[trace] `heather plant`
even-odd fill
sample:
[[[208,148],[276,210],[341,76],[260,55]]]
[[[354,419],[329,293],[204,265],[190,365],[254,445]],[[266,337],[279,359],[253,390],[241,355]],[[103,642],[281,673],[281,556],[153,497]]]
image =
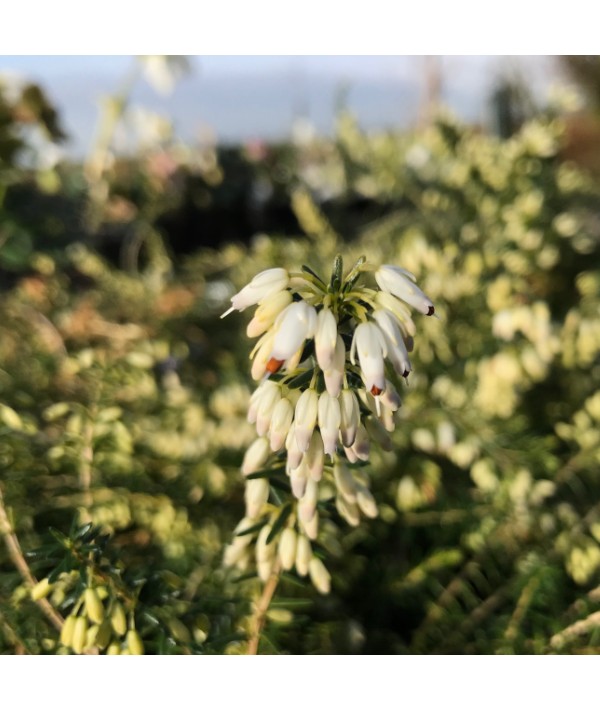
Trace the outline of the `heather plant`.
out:
[[[563,125],[556,115],[538,117],[505,141],[444,118],[415,132],[364,135],[348,114],[341,114],[336,137],[279,152],[275,165],[248,159],[242,172],[286,195],[297,226],[287,235],[268,229],[250,241],[176,254],[160,225],[177,203],[181,174],[189,170],[202,186],[197,201],[210,205],[215,181],[226,187],[233,176],[205,153],[173,144],[147,148],[125,164],[106,159],[90,186],[78,167],[18,162],[16,154],[3,154],[0,333],[0,647],[4,653],[406,653],[544,653],[597,652],[600,572],[598,459],[600,312],[598,185],[562,155]],[[121,239],[116,261],[105,244]],[[9,114],[3,135],[18,135]],[[251,361],[245,332],[258,343]]]

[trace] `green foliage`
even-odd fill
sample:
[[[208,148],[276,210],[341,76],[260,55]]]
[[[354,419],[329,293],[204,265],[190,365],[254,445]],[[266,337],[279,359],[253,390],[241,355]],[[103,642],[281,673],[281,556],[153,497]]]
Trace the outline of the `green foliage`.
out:
[[[415,363],[390,452],[377,452],[369,468],[381,517],[352,530],[334,513],[323,519],[317,553],[332,573],[332,593],[322,598],[299,577],[285,573],[269,611],[260,649],[263,653],[597,653],[600,604],[599,453],[600,301],[598,185],[561,155],[561,121],[535,118],[508,140],[499,140],[445,118],[413,134],[363,135],[348,115],[342,114],[336,138],[280,154],[294,170],[292,181],[278,182],[268,161],[246,159],[247,174],[273,183],[305,234],[256,236],[249,247],[231,243],[178,256],[165,239],[160,222],[179,199],[175,173],[160,178],[143,159],[103,171],[104,194],[87,187],[78,167],[58,168],[42,212],[29,213],[18,201],[11,202],[12,236],[27,222],[31,246],[18,261],[0,254],[6,279],[0,305],[0,483],[8,517],[34,576],[51,584],[36,589],[61,614],[101,628],[100,614],[88,611],[85,591],[96,590],[106,618],[121,604],[127,621],[104,636],[103,653],[116,641],[120,651],[140,648],[135,629],[147,653],[244,653],[253,599],[260,587],[252,572],[238,580],[222,568],[222,554],[243,511],[242,455],[254,436],[245,414],[251,387],[244,315],[218,319],[229,296],[260,270],[276,266],[327,273],[333,256],[341,250],[348,265],[364,253],[372,262],[398,264],[412,271],[442,317],[421,322],[412,358]],[[46,653],[101,650],[94,640],[66,644],[26,588],[8,548],[0,548],[0,650]],[[212,185],[228,186],[228,171],[215,176],[216,162],[191,169],[173,144],[156,152],[196,177],[213,197]],[[0,193],[40,182],[40,169],[19,166],[8,152],[2,167]],[[36,228],[61,214],[67,198],[76,206],[77,230],[70,219],[55,222],[55,240],[39,240]],[[109,235],[116,236],[122,259],[110,262]]]

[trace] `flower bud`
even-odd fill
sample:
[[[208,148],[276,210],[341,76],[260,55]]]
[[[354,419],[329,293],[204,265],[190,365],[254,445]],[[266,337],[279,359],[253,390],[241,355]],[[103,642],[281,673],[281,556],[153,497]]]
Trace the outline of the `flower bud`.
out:
[[[323,594],[327,594],[330,592],[331,582],[331,578],[329,573],[320,559],[314,556],[310,561],[309,566],[309,573],[311,580],[317,591]]]
[[[62,626],[60,634],[60,643],[66,647],[70,647],[72,643],[74,629],[75,623],[78,618],[74,615],[69,615],[65,620]]]
[[[355,527],[359,525],[360,521],[360,514],[359,509],[356,503],[350,502],[342,496],[338,495],[335,502],[336,508],[341,517],[349,524]]]
[[[226,567],[232,567],[241,561],[245,555],[247,550],[248,542],[245,537],[236,537],[232,543],[228,544],[225,548],[223,556],[223,565]]]
[[[266,478],[250,479],[246,483],[245,495],[246,511],[246,515],[250,518],[256,518],[259,514],[263,506],[267,502],[269,495],[269,485]]]
[[[272,331],[268,331],[257,344],[251,355],[253,362],[251,369],[251,375],[253,379],[257,381],[261,379],[267,372],[271,358],[271,354],[274,338],[274,334]]]
[[[381,404],[385,407],[394,412],[400,408],[401,404],[401,399],[396,389],[390,381],[386,379],[386,386],[384,392],[379,397]]]
[[[340,406],[337,398],[332,396],[329,393],[325,392],[320,395],[318,405],[318,421],[324,447],[324,453],[332,456],[335,452],[338,438],[341,419]]]
[[[109,646],[106,653],[108,655],[120,655],[121,653],[121,647],[120,643],[114,642],[109,645]]]
[[[333,314],[329,308],[325,307],[318,313],[315,337],[315,351],[318,364],[323,371],[329,370],[333,363],[336,349],[338,333],[336,320]]]
[[[93,588],[87,588],[84,594],[85,606],[86,613],[90,621],[98,625],[101,624],[104,618],[104,608],[96,592]]]
[[[303,530],[305,534],[308,538],[312,540],[316,540],[318,535],[319,519],[319,514],[316,510],[313,516],[309,521],[304,521],[300,519],[300,523]]]
[[[385,430],[389,433],[393,432],[395,429],[395,425],[394,412],[387,407],[383,407],[380,412],[379,419]]]
[[[112,634],[112,629],[111,624],[109,619],[105,619],[99,627],[95,640],[95,644],[99,649],[103,649],[109,644]]]
[[[112,627],[116,634],[120,636],[124,635],[127,629],[127,624],[125,612],[120,602],[116,602],[113,607],[110,619]]]
[[[315,481],[319,481],[322,477],[324,465],[324,453],[323,442],[320,433],[315,430],[312,435],[309,448],[305,456],[307,466],[310,478]]]
[[[270,455],[269,441],[264,437],[260,437],[251,444],[245,453],[241,469],[243,475],[247,476],[260,470],[264,465]]]
[[[72,634],[71,647],[77,654],[81,654],[85,645],[88,626],[88,622],[86,617],[77,617],[75,621]]]
[[[308,573],[310,561],[312,557],[312,548],[308,538],[300,534],[297,539],[295,565],[297,573],[301,576],[306,576]]]
[[[86,635],[85,644],[84,648],[89,649],[95,646],[96,639],[100,628],[98,624],[95,624],[88,628]]]
[[[369,435],[364,425],[360,424],[357,429],[357,432],[355,440],[351,448],[356,458],[362,461],[368,461],[370,454],[370,440]]]
[[[344,463],[339,460],[335,462],[333,470],[335,483],[338,490],[345,500],[351,503],[356,502],[356,484],[350,471]]]
[[[311,437],[314,430],[317,419],[318,407],[318,397],[317,392],[310,387],[301,394],[296,405],[294,419],[296,440],[299,448],[302,452],[306,452],[309,447]]]
[[[313,479],[309,479],[303,496],[299,501],[298,510],[299,519],[304,523],[310,522],[315,514],[318,498],[318,494],[319,490],[318,485]]]
[[[274,539],[267,543],[267,540],[273,528],[269,525],[265,525],[261,529],[256,542],[256,557],[257,561],[269,561],[273,559],[275,553],[276,545]]]
[[[378,515],[378,508],[372,493],[368,488],[362,486],[357,488],[356,501],[361,511],[369,518],[376,518]]]
[[[290,472],[299,467],[303,457],[303,452],[299,449],[295,433],[295,423],[291,424],[288,434],[286,438],[285,446],[287,451],[286,471]]]
[[[281,535],[279,542],[278,551],[279,558],[283,569],[286,570],[290,570],[294,565],[297,547],[297,535],[293,528],[285,528]]]
[[[191,643],[192,639],[190,631],[181,621],[176,618],[171,618],[168,622],[169,631],[174,639],[182,644],[187,645]]]
[[[344,446],[344,450],[346,457],[350,463],[356,463],[358,460],[358,458],[354,451],[352,447],[348,448]]]
[[[257,571],[259,579],[264,583],[266,583],[271,575],[273,570],[274,561],[272,558],[267,560],[257,561]]]
[[[360,423],[360,413],[358,401],[353,391],[345,388],[339,396],[341,421],[340,424],[340,433],[343,446],[348,447],[352,446],[356,437],[357,428]]]
[[[327,392],[333,397],[337,398],[341,390],[345,373],[346,353],[344,343],[342,337],[338,335],[334,357],[330,368],[324,372],[324,379]]]
[[[128,630],[126,638],[127,647],[131,655],[144,655],[144,646],[140,636],[136,630]]]
[[[279,400],[273,410],[271,420],[269,431],[270,441],[270,446],[273,451],[277,451],[283,447],[286,438],[294,416],[294,410],[290,401],[284,397]]]
[[[251,395],[248,410],[247,421],[252,424],[256,423],[258,406],[265,390],[274,387],[278,387],[274,382],[266,380],[262,382]]]
[[[297,468],[289,472],[291,488],[295,498],[300,499],[304,494],[307,485],[308,475],[308,470],[305,456]]]
[[[49,582],[48,578],[44,578],[37,583],[31,590],[31,598],[34,602],[42,599],[46,597],[51,591],[53,586]]]
[[[270,426],[272,414],[275,407],[281,398],[281,388],[272,382],[272,386],[263,390],[257,409],[256,429],[259,436],[263,436],[268,433]]]

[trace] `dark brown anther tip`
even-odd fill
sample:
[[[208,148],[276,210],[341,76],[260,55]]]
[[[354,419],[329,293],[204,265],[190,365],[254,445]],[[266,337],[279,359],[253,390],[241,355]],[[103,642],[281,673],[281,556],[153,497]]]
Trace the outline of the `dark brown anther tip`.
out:
[[[379,396],[383,391],[383,390],[379,388],[375,385],[374,384],[370,391],[373,396]]]
[[[428,309],[428,311],[427,315],[429,316],[434,315],[435,311],[435,310],[434,306],[430,306]]]

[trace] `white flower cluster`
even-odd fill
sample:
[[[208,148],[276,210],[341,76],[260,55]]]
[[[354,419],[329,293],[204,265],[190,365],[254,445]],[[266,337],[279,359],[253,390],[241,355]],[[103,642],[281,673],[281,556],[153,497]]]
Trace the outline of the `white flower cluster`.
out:
[[[253,379],[261,381],[250,400],[248,420],[255,425],[258,437],[248,448],[241,467],[246,480],[246,516],[239,525],[233,542],[226,550],[225,563],[245,570],[251,559],[251,545],[254,541],[258,575],[265,581],[274,569],[295,570],[302,576],[309,574],[315,587],[325,594],[329,589],[329,575],[320,559],[314,556],[310,542],[318,538],[320,493],[334,489],[336,510],[350,525],[359,525],[361,515],[377,517],[377,506],[369,487],[369,477],[359,466],[368,460],[372,440],[384,448],[392,447],[388,433],[395,429],[395,414],[401,403],[396,384],[411,373],[410,353],[416,329],[408,305],[425,315],[434,315],[433,302],[416,286],[413,274],[392,265],[371,266],[362,257],[346,277],[342,278],[342,261],[338,256],[329,285],[307,267],[293,274],[280,267],[263,271],[231,299],[232,306],[224,315],[258,305],[247,331],[249,337],[260,337],[251,355]],[[276,489],[291,491],[290,501],[284,505],[277,494],[274,503],[268,503]],[[359,283],[360,278],[371,273],[379,289]]]

